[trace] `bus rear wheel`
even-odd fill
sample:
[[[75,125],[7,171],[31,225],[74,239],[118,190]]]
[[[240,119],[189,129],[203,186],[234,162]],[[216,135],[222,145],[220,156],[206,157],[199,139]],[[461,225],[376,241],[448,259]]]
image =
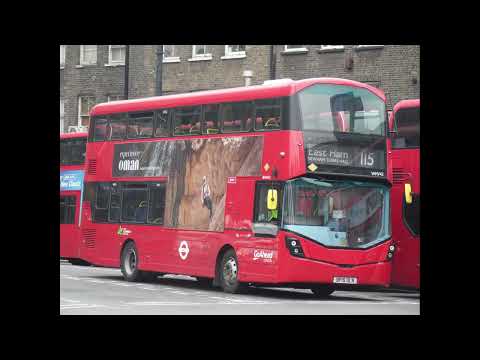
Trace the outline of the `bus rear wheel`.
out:
[[[143,272],[138,269],[138,252],[134,242],[128,242],[125,246],[122,252],[121,257],[121,271],[123,275],[125,280],[131,282],[136,282],[144,280],[147,276]]]
[[[238,261],[234,249],[230,249],[225,252],[220,263],[219,276],[220,284],[223,290],[228,293],[238,293],[242,292],[245,288],[245,284],[239,282],[238,277],[239,271],[238,265]]]
[[[322,297],[327,297],[332,294],[335,290],[332,286],[328,285],[319,285],[311,288],[312,293],[316,296],[319,297],[324,298]]]

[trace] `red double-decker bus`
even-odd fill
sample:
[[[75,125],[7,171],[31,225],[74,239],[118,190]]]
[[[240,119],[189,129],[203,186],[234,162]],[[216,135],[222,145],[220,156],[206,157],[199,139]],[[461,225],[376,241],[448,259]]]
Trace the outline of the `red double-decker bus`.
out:
[[[397,286],[419,288],[420,284],[420,99],[399,101],[394,107],[389,120],[392,137],[391,141],[392,151],[393,185],[391,193],[392,201],[392,233],[397,249],[392,264],[392,285]]]
[[[87,132],[80,132],[76,133],[70,133],[60,134],[60,257],[68,260],[73,264],[82,265],[87,263],[80,259],[80,237],[79,216],[84,174],[85,159],[87,136]]]
[[[320,296],[330,295],[337,287],[349,285],[390,285],[391,257],[394,252],[390,231],[390,204],[391,170],[387,163],[389,145],[387,115],[383,91],[362,83],[336,78],[318,78],[296,81],[287,79],[266,82],[262,85],[97,104],[92,110],[88,143],[82,221],[82,258],[99,266],[119,267],[127,281],[147,280],[159,274],[185,274],[222,287],[225,292],[238,292],[248,284],[308,288]]]

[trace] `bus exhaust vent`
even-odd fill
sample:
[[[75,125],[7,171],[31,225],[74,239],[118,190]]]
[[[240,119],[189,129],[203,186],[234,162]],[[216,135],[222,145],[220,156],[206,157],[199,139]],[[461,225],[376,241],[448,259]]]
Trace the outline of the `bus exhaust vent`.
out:
[[[96,236],[96,230],[94,229],[84,229],[82,232],[84,242],[87,248],[95,248]]]
[[[96,174],[97,164],[97,160],[88,160],[88,174],[90,175],[94,175]]]
[[[405,169],[401,168],[393,168],[393,184],[401,184],[405,182],[409,178],[411,174],[405,171]]]

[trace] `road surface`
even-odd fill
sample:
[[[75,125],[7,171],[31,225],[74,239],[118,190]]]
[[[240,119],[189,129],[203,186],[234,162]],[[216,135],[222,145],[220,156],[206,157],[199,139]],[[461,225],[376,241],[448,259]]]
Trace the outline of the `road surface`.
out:
[[[148,314],[193,315],[201,314],[216,315],[244,315],[279,315],[284,314],[307,315],[313,314],[324,315],[336,314],[347,315],[392,315],[420,315],[420,293],[415,291],[398,290],[352,291],[336,291],[327,299],[318,299],[308,290],[273,288],[262,288],[250,287],[246,294],[226,294],[218,288],[211,288],[200,285],[193,277],[169,275],[162,277],[151,283],[132,283],[124,281],[119,269],[77,266],[61,261],[60,266],[60,315],[106,314]]]

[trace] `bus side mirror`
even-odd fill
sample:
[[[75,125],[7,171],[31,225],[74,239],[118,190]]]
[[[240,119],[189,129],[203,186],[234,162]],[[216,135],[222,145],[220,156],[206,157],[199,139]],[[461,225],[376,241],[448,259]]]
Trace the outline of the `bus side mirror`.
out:
[[[406,183],[405,186],[405,200],[407,204],[411,204],[412,202],[412,197],[411,184]]]
[[[278,193],[276,189],[269,189],[267,195],[267,209],[270,210],[276,210],[278,205],[277,202],[278,197]]]

